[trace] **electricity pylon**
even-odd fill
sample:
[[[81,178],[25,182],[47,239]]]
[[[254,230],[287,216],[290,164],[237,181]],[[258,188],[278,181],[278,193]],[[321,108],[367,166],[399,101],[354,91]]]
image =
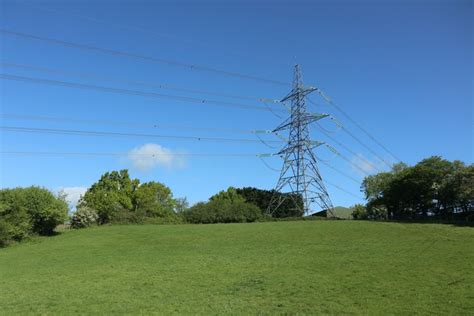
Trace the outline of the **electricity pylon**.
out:
[[[333,214],[333,206],[320,174],[317,164],[317,160],[315,155],[313,149],[323,144],[323,142],[311,141],[309,131],[309,124],[329,116],[328,114],[312,114],[307,112],[305,101],[307,95],[317,90],[317,88],[303,86],[299,65],[295,65],[293,87],[291,91],[281,102],[291,101],[291,116],[272,131],[278,134],[283,131],[289,130],[289,136],[286,144],[277,154],[283,158],[284,162],[276,187],[268,208],[268,212],[272,214],[280,207],[286,199],[292,199],[296,208],[304,215],[309,215],[321,210],[325,210],[329,216]],[[322,209],[316,210],[314,207],[316,203]]]

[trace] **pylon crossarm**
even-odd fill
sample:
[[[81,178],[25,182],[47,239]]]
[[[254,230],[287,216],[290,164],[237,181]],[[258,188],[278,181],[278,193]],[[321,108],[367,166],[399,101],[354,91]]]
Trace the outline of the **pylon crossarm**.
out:
[[[310,113],[304,118],[311,121],[312,122],[314,122],[322,119],[328,117],[330,117],[330,114],[324,113]]]
[[[265,153],[263,154],[258,154],[257,157],[264,158],[265,158],[271,157],[276,155],[278,154],[270,153]]]
[[[324,145],[327,143],[320,141],[310,141],[309,140],[308,145],[311,146],[311,149],[318,147],[322,146],[320,145]]]
[[[306,87],[308,88],[303,87],[299,87],[297,88],[292,90],[292,92],[291,92],[279,102],[284,102],[290,99],[292,99],[296,97],[297,96],[301,96],[299,95],[305,96],[310,93],[318,90],[316,89],[318,88],[310,87]]]
[[[282,102],[279,100],[264,98],[260,98],[259,101],[265,103],[273,103],[277,104]]]
[[[250,133],[257,134],[270,134],[273,132],[270,130],[253,130],[249,132],[252,132]]]
[[[274,133],[279,131],[288,129],[293,124],[293,120],[290,119],[292,118],[289,118],[286,120],[276,128],[273,130],[271,131],[274,132]]]
[[[284,141],[287,142],[288,142],[288,138],[287,138],[276,132],[274,134],[279,138]]]

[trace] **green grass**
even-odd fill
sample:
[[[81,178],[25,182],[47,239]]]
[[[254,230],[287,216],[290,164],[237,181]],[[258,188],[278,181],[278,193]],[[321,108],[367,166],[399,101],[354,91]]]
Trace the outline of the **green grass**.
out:
[[[267,223],[206,225],[174,225],[114,226],[65,232],[58,236],[38,239],[0,250],[0,314],[71,314],[76,313],[117,314],[184,313],[217,314],[227,313],[242,314],[298,313],[363,314],[474,314],[474,308],[474,232],[473,228],[431,224],[404,224],[349,221],[302,221]]]

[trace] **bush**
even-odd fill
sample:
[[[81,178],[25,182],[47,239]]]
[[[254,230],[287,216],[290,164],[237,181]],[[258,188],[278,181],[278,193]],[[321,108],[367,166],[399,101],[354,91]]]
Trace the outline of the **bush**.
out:
[[[55,227],[66,220],[69,208],[65,201],[56,197],[48,190],[43,188],[33,186],[31,187],[22,189],[25,196],[25,207],[31,219],[33,226],[33,232],[43,235],[49,235],[53,234]]]
[[[19,206],[15,207],[10,204],[12,199],[6,199],[5,189],[0,192],[0,199],[3,199],[0,203],[0,246],[4,246],[13,241],[19,241],[27,237],[31,233],[32,229],[32,224],[30,218],[27,213],[24,207]],[[10,201],[7,204],[6,200]]]
[[[88,207],[97,210],[99,224],[104,224],[113,223],[117,224],[136,223],[144,223],[147,219],[156,217],[165,218],[173,216],[176,206],[180,210],[185,207],[185,202],[178,205],[169,188],[161,183],[153,181],[141,184],[138,179],[131,179],[127,170],[106,172],[98,181],[91,186],[81,198],[79,202],[80,207]]]
[[[360,204],[356,204],[352,207],[353,211],[352,214],[353,219],[358,220],[367,220],[368,218],[368,213],[366,207]]]
[[[3,247],[9,244],[13,239],[12,230],[13,226],[11,224],[6,221],[2,219],[0,219],[0,247]]]
[[[231,223],[254,222],[262,217],[262,212],[257,206],[238,199],[234,201],[222,199],[214,199],[206,203],[200,202],[189,209],[183,212],[185,220],[190,223],[200,223],[204,224],[215,223]]]
[[[279,196],[284,199],[283,202],[271,215],[274,218],[301,217],[304,215],[303,208],[303,200],[301,195],[296,194],[286,193],[281,193],[274,190],[264,190],[251,187],[246,187],[242,188],[235,189],[237,194],[241,195],[245,200],[247,202],[253,204],[257,206],[261,209],[263,213],[268,212],[269,204],[274,196]]]
[[[89,227],[97,224],[98,216],[97,211],[91,208],[87,207],[78,207],[76,211],[71,218],[71,228],[76,229]]]
[[[185,222],[184,217],[180,214],[174,214],[164,217],[148,217],[144,218],[143,223],[144,224],[184,224]]]
[[[199,202],[190,208],[186,210],[182,213],[186,221],[190,223],[203,223],[201,224],[216,223],[216,211],[213,207],[215,203],[209,203]]]
[[[4,189],[0,190],[0,211],[1,231],[0,235],[1,243],[5,244],[11,241],[19,241],[32,234],[49,235],[53,233],[57,225],[65,221],[67,217],[68,207],[67,203],[62,199],[54,196],[51,192],[43,188],[33,186],[26,188]]]

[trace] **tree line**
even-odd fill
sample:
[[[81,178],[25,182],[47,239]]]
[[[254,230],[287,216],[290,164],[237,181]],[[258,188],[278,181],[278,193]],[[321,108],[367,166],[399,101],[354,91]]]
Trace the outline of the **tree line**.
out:
[[[413,166],[409,166],[403,163],[395,164],[390,171],[380,173],[366,177],[363,182],[361,188],[367,201],[366,207],[357,206],[353,214],[355,219],[378,219],[405,220],[437,218],[444,220],[474,220],[474,164],[467,165],[459,160],[449,161],[438,156],[434,156],[423,160]]]
[[[288,197],[276,212],[269,214],[268,209],[272,196],[285,194],[251,187],[237,188],[231,187],[212,196],[207,201],[197,203],[190,208],[185,198],[175,198],[170,188],[162,183],[154,181],[142,183],[137,179],[132,179],[127,170],[105,172],[85,193],[80,199],[75,212],[70,216],[64,193],[56,195],[46,189],[34,186],[28,188],[0,189],[0,246],[36,235],[52,235],[59,224],[69,223],[71,228],[83,228],[96,225],[135,223],[235,223],[297,218],[309,219],[302,212],[302,197],[297,195]],[[391,170],[366,177],[363,181],[361,188],[367,200],[367,205],[354,205],[352,215],[354,219],[393,220],[404,220],[436,218],[448,220],[474,220],[474,164],[467,165],[460,161],[449,161],[436,156],[422,160],[412,167],[403,163],[395,164]]]
[[[105,172],[81,197],[73,214],[68,217],[68,207],[63,194],[56,195],[44,188],[36,187],[8,189],[0,189],[0,246],[15,241],[19,241],[34,235],[52,235],[57,225],[68,222],[71,228],[84,228],[97,225],[140,223],[160,224],[165,223],[177,224],[184,223],[229,223],[252,222],[277,218],[299,217],[303,215],[295,203],[303,204],[301,197],[296,196],[286,199],[282,206],[271,216],[266,212],[272,195],[281,193],[249,187],[243,188],[235,188],[231,187],[212,196],[205,202],[200,202],[189,208],[186,198],[174,198],[171,189],[162,183],[153,181],[142,183],[137,179],[132,179],[127,170]]]

